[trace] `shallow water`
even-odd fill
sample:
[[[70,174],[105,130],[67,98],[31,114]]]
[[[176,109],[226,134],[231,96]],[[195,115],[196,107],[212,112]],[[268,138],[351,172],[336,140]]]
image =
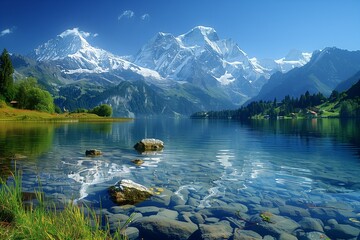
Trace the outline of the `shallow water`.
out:
[[[160,187],[166,190],[157,197],[169,198],[175,195],[182,199],[181,203],[192,206],[195,211],[232,203],[240,203],[247,206],[249,216],[264,211],[270,211],[279,206],[299,206],[307,211],[320,207],[342,211],[346,208],[347,214],[338,214],[334,217],[319,215],[315,215],[325,223],[332,218],[360,229],[359,224],[347,220],[359,218],[360,206],[360,132],[355,121],[342,122],[337,119],[285,120],[272,122],[267,120],[242,123],[231,121],[220,121],[177,119],[141,119],[123,123],[16,123],[0,122],[0,160],[3,171],[1,177],[7,177],[8,169],[13,170],[15,165],[23,170],[23,185],[26,190],[32,191],[40,181],[46,194],[55,198],[80,200],[90,202],[93,206],[111,209],[114,205],[107,195],[106,188],[123,178],[130,179],[148,187]],[[157,138],[163,140],[165,144],[164,150],[155,154],[141,155],[133,149],[133,145],[143,138]],[[170,209],[176,209],[176,203],[163,203],[159,204],[159,200],[150,199],[136,206],[158,206]],[[104,155],[97,157],[85,157],[85,149],[100,149]],[[145,163],[139,167],[130,162],[136,158],[144,159]],[[282,215],[282,213],[274,210],[274,214]]]

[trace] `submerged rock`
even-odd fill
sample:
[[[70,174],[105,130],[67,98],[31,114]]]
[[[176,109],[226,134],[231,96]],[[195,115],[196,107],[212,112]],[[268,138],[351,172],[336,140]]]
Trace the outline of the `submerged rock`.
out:
[[[85,155],[88,156],[98,156],[102,155],[102,152],[100,150],[94,149],[90,149],[92,150],[86,150]]]
[[[109,187],[109,192],[111,197],[114,202],[122,205],[127,204],[135,204],[141,202],[145,200],[153,195],[151,191],[146,187],[130,180],[123,179],[115,184],[116,185]]]
[[[133,225],[140,230],[140,237],[146,239],[157,239],[168,240],[187,239],[198,229],[197,225],[188,222],[184,222],[172,219],[162,216],[152,216],[148,217],[145,217],[136,221]]]
[[[141,152],[150,151],[159,151],[163,149],[164,148],[164,144],[163,141],[159,140],[160,139],[156,139],[150,138],[152,139],[143,139],[139,142],[134,145],[134,147],[137,151]]]
[[[144,162],[143,160],[139,159],[135,159],[131,161],[133,163],[138,166],[142,165]]]

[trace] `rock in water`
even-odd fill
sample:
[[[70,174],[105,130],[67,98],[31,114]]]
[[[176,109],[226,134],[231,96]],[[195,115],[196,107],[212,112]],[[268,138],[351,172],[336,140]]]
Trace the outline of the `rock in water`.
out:
[[[139,142],[134,145],[134,147],[137,151],[141,152],[150,151],[159,151],[163,149],[164,147],[164,142],[158,139],[153,139],[153,138],[151,139],[143,139]]]
[[[102,152],[100,150],[94,149],[90,149],[92,150],[86,150],[85,155],[88,156],[98,156],[102,155]]]
[[[109,187],[109,192],[111,197],[114,202],[122,205],[129,204],[135,204],[141,202],[145,200],[153,195],[151,191],[146,187],[130,180],[123,179],[115,184],[116,185]]]

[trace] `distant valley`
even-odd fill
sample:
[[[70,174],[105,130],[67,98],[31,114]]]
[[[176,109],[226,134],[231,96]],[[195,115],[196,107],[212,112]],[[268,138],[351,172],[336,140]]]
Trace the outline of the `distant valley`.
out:
[[[234,109],[251,100],[270,100],[288,95],[297,97],[308,90],[312,93],[321,92],[328,96],[336,87],[347,88],[352,86],[351,77],[360,71],[360,51],[350,51],[333,48],[328,48],[309,53],[293,50],[284,58],[275,60],[251,58],[231,39],[221,39],[213,28],[198,26],[186,33],[178,36],[167,33],[159,33],[151,39],[132,57],[121,57],[91,45],[87,40],[85,34],[76,28],[67,30],[36,48],[26,56],[12,54],[12,59],[15,70],[15,79],[31,76],[37,78],[40,84],[54,95],[56,104],[63,109],[71,111],[80,108],[90,108],[103,103],[112,105],[114,116],[126,116],[131,117],[147,115],[187,116],[195,112],[213,110]]]

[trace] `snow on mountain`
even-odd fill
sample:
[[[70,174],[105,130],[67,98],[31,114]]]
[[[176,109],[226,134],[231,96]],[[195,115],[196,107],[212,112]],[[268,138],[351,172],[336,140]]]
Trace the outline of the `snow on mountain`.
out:
[[[194,75],[198,75],[199,77],[210,76],[216,79],[223,85],[228,84],[235,81],[220,81],[220,79],[230,79],[227,77],[231,74],[234,79],[246,79],[246,81],[253,81],[266,74],[264,68],[260,68],[251,62],[245,52],[242,51],[235,42],[229,39],[220,39],[214,29],[209,27],[198,26],[186,33],[176,37],[168,33],[159,33],[146,44],[138,53],[135,57],[134,63],[144,67],[147,67],[157,71],[164,77],[169,77],[176,80],[186,80],[194,77]]]
[[[155,71],[138,66],[120,57],[106,51],[102,49],[91,46],[86,39],[90,34],[82,31],[76,28],[65,31],[56,37],[41,45],[30,54],[31,57],[39,61],[53,61],[62,62],[61,66],[65,74],[80,74],[103,73],[125,71],[129,71],[147,78],[162,79],[160,75]]]
[[[301,51],[293,49],[284,57],[276,60],[270,59],[266,59],[258,60],[255,58],[251,59],[254,64],[258,64],[272,73],[279,71],[283,73],[285,73],[295,68],[304,66],[304,65],[310,61],[312,54],[312,53],[301,52]]]

